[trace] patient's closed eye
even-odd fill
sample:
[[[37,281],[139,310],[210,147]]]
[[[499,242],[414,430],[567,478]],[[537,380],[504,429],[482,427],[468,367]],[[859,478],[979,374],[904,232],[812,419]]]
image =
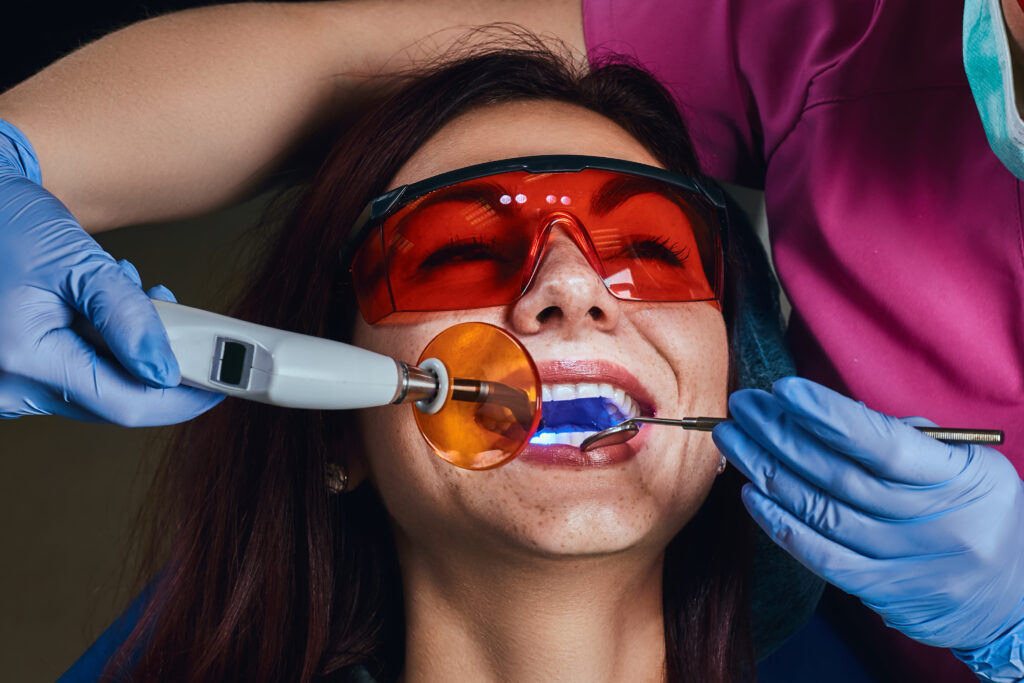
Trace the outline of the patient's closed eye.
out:
[[[609,257],[613,259],[618,258],[650,259],[660,261],[668,265],[682,267],[689,258],[689,247],[680,245],[667,236],[646,236],[633,238],[629,243],[623,244],[620,250]]]
[[[453,238],[449,243],[438,248],[426,256],[419,264],[419,268],[424,269],[438,268],[459,263],[494,260],[503,261],[508,259],[507,252],[499,248],[495,240],[478,237],[471,237],[467,239]]]

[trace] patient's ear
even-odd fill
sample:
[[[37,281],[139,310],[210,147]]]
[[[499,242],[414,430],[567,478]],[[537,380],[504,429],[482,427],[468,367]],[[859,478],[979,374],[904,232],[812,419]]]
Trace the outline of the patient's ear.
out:
[[[345,466],[348,472],[348,485],[347,490],[351,491],[358,487],[366,480],[369,470],[361,447],[358,451],[347,454]]]
[[[329,492],[333,494],[341,494],[353,491],[364,482],[367,477],[367,469],[362,456],[353,454],[352,457],[346,458],[341,462],[326,462],[324,469],[324,483]]]
[[[355,411],[339,411],[328,414],[325,419],[330,425],[326,435],[327,442],[335,447],[327,454],[324,469],[325,484],[332,493],[340,493],[351,492],[366,480],[369,469],[364,453],[364,443],[355,415]]]

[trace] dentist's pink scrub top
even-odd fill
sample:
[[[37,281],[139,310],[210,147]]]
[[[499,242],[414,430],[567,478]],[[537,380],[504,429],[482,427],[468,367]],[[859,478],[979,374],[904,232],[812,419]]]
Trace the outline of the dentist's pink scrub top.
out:
[[[870,407],[898,416],[923,415],[942,425],[1004,428],[1007,439],[1003,452],[1024,472],[1024,253],[1020,185],[990,150],[963,70],[961,47],[962,2],[954,0],[932,3],[877,0],[583,0],[585,35],[591,61],[607,50],[634,55],[666,84],[680,104],[705,170],[721,180],[764,189],[774,258],[783,285],[794,307],[788,336],[801,374],[862,400]],[[926,648],[915,680],[976,680],[947,652]],[[916,644],[900,637],[912,660]],[[923,674],[928,662],[939,665],[934,673]]]

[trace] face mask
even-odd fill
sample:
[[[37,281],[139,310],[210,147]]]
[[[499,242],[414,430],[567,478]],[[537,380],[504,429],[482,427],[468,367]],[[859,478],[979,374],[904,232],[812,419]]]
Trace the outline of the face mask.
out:
[[[1017,109],[1007,31],[1004,24],[999,0],[966,0],[963,27],[963,56],[965,69],[990,145],[997,156],[1017,178],[1024,179],[1024,124]]]

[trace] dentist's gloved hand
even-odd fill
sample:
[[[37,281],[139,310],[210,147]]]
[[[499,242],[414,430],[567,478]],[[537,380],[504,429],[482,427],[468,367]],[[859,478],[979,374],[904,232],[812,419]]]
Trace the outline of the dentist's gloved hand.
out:
[[[181,378],[166,333],[132,265],[114,260],[80,226],[63,204],[39,185],[39,167],[30,144],[17,129],[0,120],[0,417],[57,414],[82,420],[110,422],[130,426],[173,424],[192,418],[217,404],[224,396],[177,385]],[[105,358],[71,328],[76,314],[80,314],[95,327],[117,360]],[[170,292],[161,286],[149,291],[154,298],[171,299]]]
[[[812,382],[794,377],[777,380],[771,393],[749,389],[732,394],[729,404],[733,420],[716,427],[713,437],[719,448],[752,482],[744,487],[743,499],[748,511],[766,533],[815,573],[862,600],[891,626],[922,643],[950,648],[977,673],[993,681],[1017,681],[1024,677],[1024,486],[1011,463],[996,450],[982,446],[947,445],[922,434],[910,425],[933,425],[923,418],[898,419],[884,415]]]

